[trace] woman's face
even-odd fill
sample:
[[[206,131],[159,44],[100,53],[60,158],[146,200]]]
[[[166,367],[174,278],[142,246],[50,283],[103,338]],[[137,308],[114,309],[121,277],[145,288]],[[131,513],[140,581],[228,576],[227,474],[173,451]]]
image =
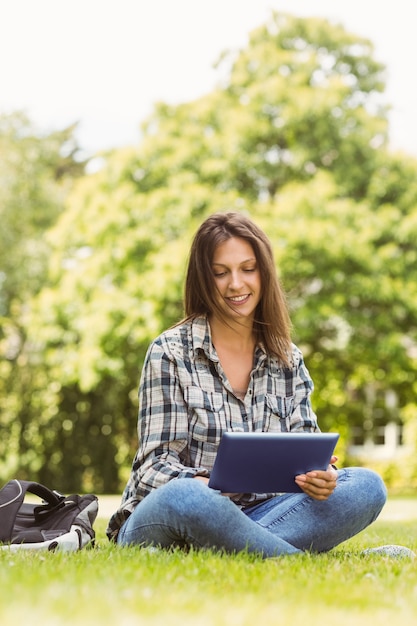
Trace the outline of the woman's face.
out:
[[[245,239],[232,237],[216,248],[213,256],[212,267],[221,307],[228,318],[239,319],[241,322],[243,318],[253,321],[256,308],[262,296],[260,273],[253,248]]]

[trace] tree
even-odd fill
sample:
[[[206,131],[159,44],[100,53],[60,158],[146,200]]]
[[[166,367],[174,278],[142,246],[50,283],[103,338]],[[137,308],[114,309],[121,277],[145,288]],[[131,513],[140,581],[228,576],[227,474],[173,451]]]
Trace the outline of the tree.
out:
[[[217,210],[231,209],[248,212],[269,234],[292,309],[295,339],[303,349],[317,388],[314,400],[323,428],[339,428],[347,441],[351,425],[363,421],[364,397],[370,382],[378,393],[395,392],[401,417],[406,414],[415,396],[410,377],[415,379],[417,327],[415,258],[416,194],[406,183],[414,179],[417,169],[415,160],[388,152],[386,109],[382,100],[384,68],[372,58],[372,44],[324,20],[295,18],[274,13],[265,25],[252,32],[247,48],[221,59],[223,82],[211,94],[176,107],[159,103],[143,127],[143,139],[136,150],[119,150],[108,156],[102,170],[79,181],[67,201],[65,212],[47,236],[51,248],[49,282],[34,300],[27,328],[30,336],[26,354],[36,375],[31,387],[31,406],[38,405],[41,419],[31,422],[19,445],[27,450],[34,439],[45,479],[59,472],[64,488],[94,485],[95,490],[112,491],[126,476],[135,444],[135,395],[146,346],[157,333],[181,317],[183,274],[191,237],[204,217]],[[20,465],[27,471],[36,468],[32,459]]]
[[[23,432],[30,432],[30,424],[37,415],[37,408],[31,394],[33,384],[34,370],[28,366],[25,319],[31,298],[38,293],[46,280],[49,250],[44,234],[63,211],[63,200],[73,179],[83,173],[85,164],[79,157],[77,145],[73,137],[75,126],[47,134],[40,134],[24,114],[15,113],[0,117],[0,333],[0,458],[5,459],[5,479],[21,462]]]
[[[1,288],[0,315],[8,315],[14,299],[25,300],[38,291],[44,279],[47,251],[42,235],[56,220],[63,207],[63,199],[66,195],[68,178],[82,175],[85,163],[77,159],[78,149],[73,138],[75,126],[43,136],[36,132],[28,118],[22,113],[0,116],[0,215],[2,226],[0,233],[0,270],[2,278]]]

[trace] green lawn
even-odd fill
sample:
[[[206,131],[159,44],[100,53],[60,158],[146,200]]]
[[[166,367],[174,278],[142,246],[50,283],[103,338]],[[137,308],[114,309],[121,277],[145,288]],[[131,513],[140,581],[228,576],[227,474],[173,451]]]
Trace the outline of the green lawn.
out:
[[[100,517],[96,524],[98,542],[95,549],[70,554],[46,553],[16,553],[0,552],[0,624],[7,626],[16,624],[43,625],[115,624],[125,626],[141,624],[174,626],[182,624],[232,626],[281,624],[309,626],[321,625],[354,626],[384,625],[391,623],[413,624],[417,614],[417,561],[387,559],[375,556],[365,557],[360,554],[362,548],[389,543],[401,543],[417,551],[417,523],[416,519],[395,521],[382,519],[360,535],[327,555],[304,555],[300,557],[284,557],[264,561],[247,555],[223,556],[207,552],[152,552],[133,548],[121,549],[109,544],[104,535],[106,520]]]

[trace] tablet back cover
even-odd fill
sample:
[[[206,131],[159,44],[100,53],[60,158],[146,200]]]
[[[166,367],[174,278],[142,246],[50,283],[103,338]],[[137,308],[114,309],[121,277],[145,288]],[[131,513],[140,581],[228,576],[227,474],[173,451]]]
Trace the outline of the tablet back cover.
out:
[[[226,493],[252,493],[299,492],[303,491],[294,482],[295,476],[313,470],[325,470],[329,463],[339,436],[337,433],[301,433],[225,432],[222,437],[209,483],[210,487]]]

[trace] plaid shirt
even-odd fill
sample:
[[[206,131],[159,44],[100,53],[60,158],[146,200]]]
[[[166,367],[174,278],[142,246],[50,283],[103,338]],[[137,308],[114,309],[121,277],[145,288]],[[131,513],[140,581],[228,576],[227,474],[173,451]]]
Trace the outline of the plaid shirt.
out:
[[[317,421],[310,402],[313,384],[298,347],[293,346],[292,369],[282,367],[277,358],[268,355],[260,345],[256,348],[252,373],[244,401],[237,398],[226,377],[211,340],[209,323],[205,317],[200,317],[163,332],[150,346],[144,363],[139,390],[140,404],[138,422],[139,448],[134,459],[131,474],[123,494],[121,507],[111,518],[107,532],[109,538],[115,539],[121,526],[139,502],[154,489],[173,479],[210,475],[222,433],[227,430],[240,431],[319,431]],[[238,505],[243,507],[270,497],[275,494],[237,494],[233,498]]]

